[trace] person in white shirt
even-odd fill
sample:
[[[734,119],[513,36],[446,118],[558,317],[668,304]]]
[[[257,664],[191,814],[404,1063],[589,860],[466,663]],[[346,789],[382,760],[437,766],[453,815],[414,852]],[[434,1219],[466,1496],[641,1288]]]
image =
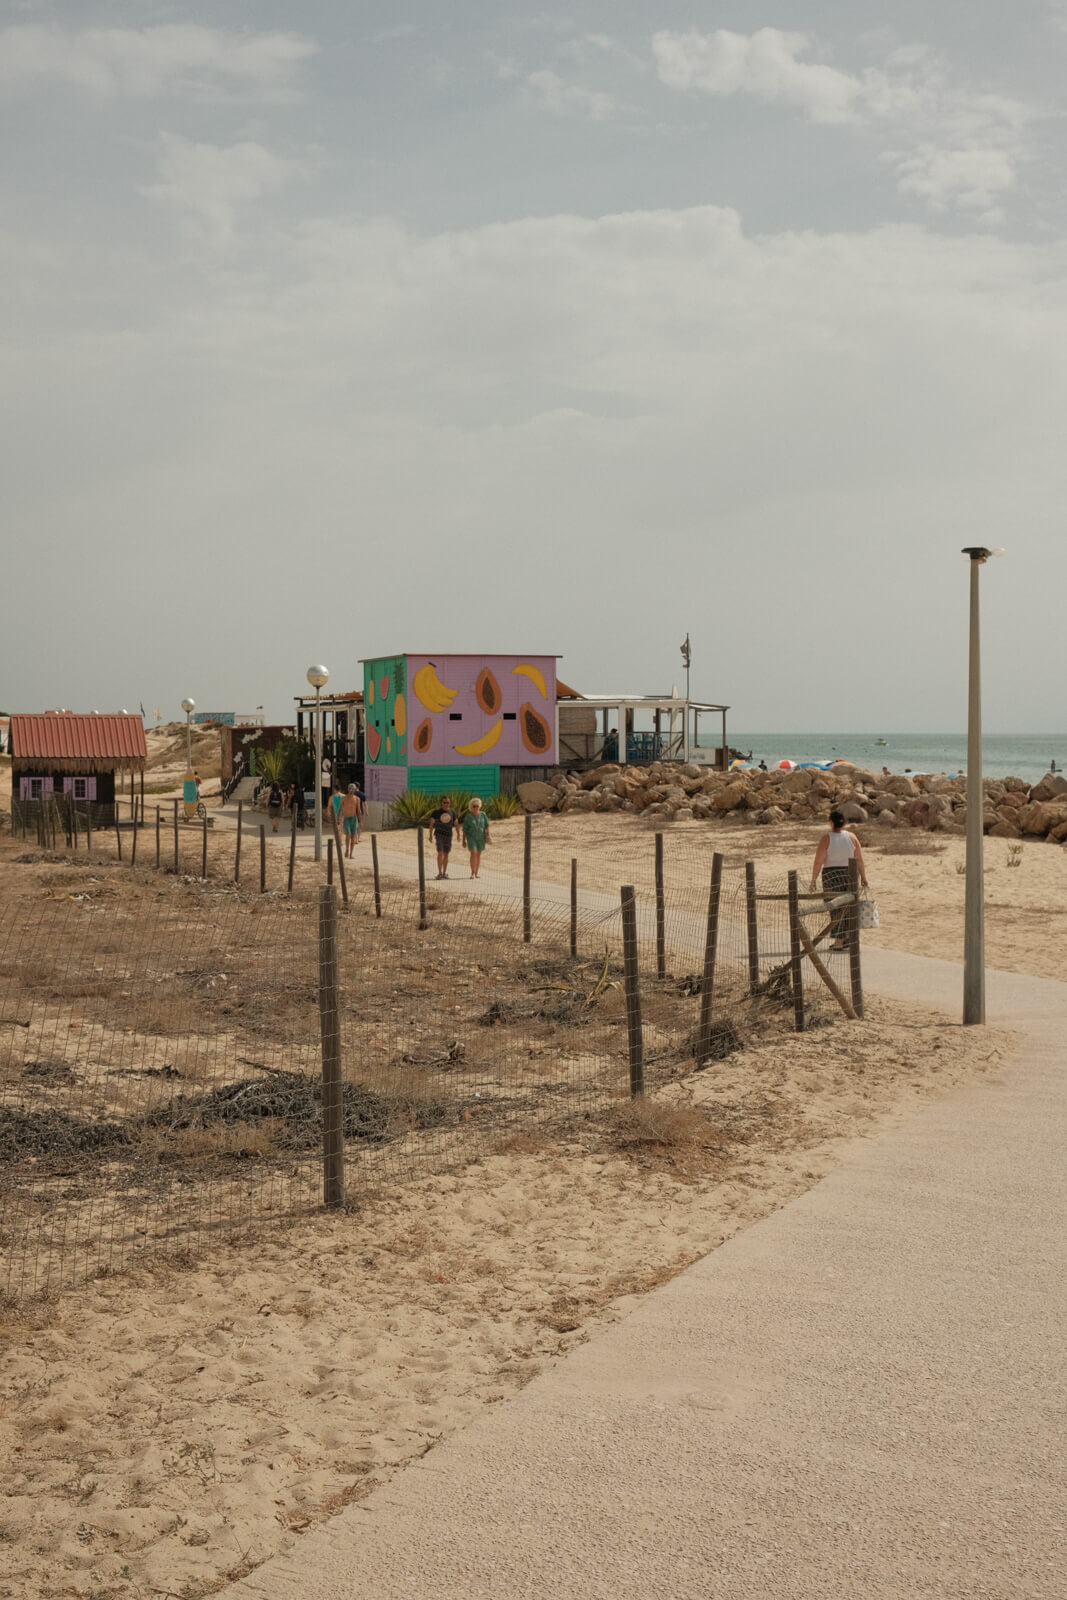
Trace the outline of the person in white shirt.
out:
[[[817,879],[821,871],[823,894],[828,901],[848,891],[848,863],[854,858],[857,862],[861,886],[868,887],[861,844],[856,835],[846,830],[844,826],[845,818],[839,810],[830,812],[831,829],[820,838],[812,868],[810,890],[815,893]],[[842,933],[842,925],[847,912],[847,907],[831,914],[832,950],[843,950],[848,947]]]

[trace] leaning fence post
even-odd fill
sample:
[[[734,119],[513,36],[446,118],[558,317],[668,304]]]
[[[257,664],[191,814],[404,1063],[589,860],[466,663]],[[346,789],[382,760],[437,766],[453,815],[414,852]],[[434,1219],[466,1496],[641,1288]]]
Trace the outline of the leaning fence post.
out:
[[[114,817],[117,847],[117,856],[119,861],[122,862],[122,844],[119,817],[118,802],[116,801],[114,813]]]
[[[345,1180],[342,1073],[337,954],[337,894],[332,884],[319,889],[319,976],[318,999],[320,1022],[322,1078],[324,1203],[328,1207],[342,1207],[345,1202]]]
[[[848,863],[848,889],[854,900],[846,915],[846,926],[849,930],[847,940],[849,951],[851,997],[856,1017],[860,1019],[864,1018],[864,1009],[861,964],[859,916],[859,864],[854,856]]]
[[[425,845],[424,840],[425,829],[420,824],[417,830],[418,875],[419,893],[419,919],[418,926],[420,930],[425,930],[428,926],[426,911]]]
[[[523,889],[523,943],[531,943],[531,867],[532,845],[532,817],[528,812],[525,817],[524,830]]]
[[[704,962],[701,983],[701,1000],[697,1047],[698,1066],[710,1056],[713,1013],[714,985],[717,950],[723,857],[721,853],[716,852],[713,856],[707,916]]]
[[[800,930],[798,875],[795,869],[788,873],[788,890],[790,953],[795,1032],[802,1032],[805,1028],[805,1014],[803,990],[802,957]]]
[[[371,834],[371,851],[373,875],[373,885],[375,916],[380,919],[382,913],[379,864],[376,834]]]
[[[179,862],[179,802],[176,798],[173,802],[173,833],[174,855],[174,871],[178,872]]]
[[[239,886],[240,880],[240,867],[242,832],[242,822],[243,802],[239,801],[237,811],[237,828],[235,852],[234,883]]]
[[[293,887],[296,845],[297,811],[295,803],[291,809],[291,837],[288,870],[287,889],[288,894],[292,895]]]
[[[656,964],[657,978],[663,981],[666,977],[664,870],[663,851],[663,834],[657,830],[655,837],[655,907],[656,929]]]
[[[747,946],[750,988],[750,993],[757,994],[760,984],[760,973],[755,864],[752,860],[745,862]]]
[[[336,853],[343,904],[348,905],[348,894],[341,833],[337,813],[331,805],[332,820],[334,837],[336,843]]]
[[[131,868],[136,864],[138,837],[139,830],[136,812],[134,812],[132,826],[131,855]]]
[[[624,958],[624,980],[631,1098],[636,1098],[644,1094],[643,1037],[640,994],[635,891],[633,886],[622,886],[621,891],[621,906]]]
[[[259,828],[260,894],[266,892],[266,847],[265,824],[260,824]]]
[[[577,960],[578,954],[577,942],[578,920],[578,858],[571,858],[570,894],[570,955],[572,960]]]

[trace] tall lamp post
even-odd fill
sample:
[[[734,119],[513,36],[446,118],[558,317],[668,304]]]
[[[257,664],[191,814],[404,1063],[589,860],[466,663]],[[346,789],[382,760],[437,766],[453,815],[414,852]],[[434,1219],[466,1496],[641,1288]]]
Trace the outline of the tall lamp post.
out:
[[[181,707],[186,714],[187,728],[187,765],[191,771],[191,715],[195,708],[195,702],[192,698],[186,697],[181,701]]]
[[[314,858],[318,863],[322,857],[322,797],[321,793],[322,757],[322,736],[321,689],[329,680],[329,670],[322,664],[310,666],[306,675],[308,683],[315,688],[316,696],[315,725],[315,781],[314,786],[316,799],[315,814],[315,835]]]
[[[964,1025],[985,1024],[984,895],[984,803],[982,745],[979,568],[992,556],[1003,554],[1002,550],[982,547],[965,547],[962,552],[970,559],[969,669],[966,825],[966,861],[963,1018]]]
[[[687,763],[691,760],[690,735],[690,678],[691,652],[690,637],[688,631],[681,649],[681,654],[686,672],[686,700],[684,736],[683,746],[684,750],[684,758]]]

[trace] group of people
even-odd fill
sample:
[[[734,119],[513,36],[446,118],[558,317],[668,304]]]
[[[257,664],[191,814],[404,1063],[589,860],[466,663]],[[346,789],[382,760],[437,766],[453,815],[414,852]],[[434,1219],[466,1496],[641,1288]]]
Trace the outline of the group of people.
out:
[[[344,838],[346,857],[351,857],[359,838],[364,796],[354,782],[343,793],[339,787],[323,792],[322,801],[324,818],[337,817]],[[277,833],[283,810],[290,812],[299,828],[305,828],[308,796],[301,784],[294,782],[284,788],[278,781],[270,783],[267,800],[267,810],[273,832]]]
[[[445,793],[430,816],[437,856],[437,880],[448,879],[449,858],[456,826],[460,828],[464,846],[469,852],[470,877],[476,880],[479,876],[481,857],[486,845],[490,843],[488,818],[483,813],[481,800],[477,795],[471,798],[467,812],[461,819],[452,808],[450,797]]]

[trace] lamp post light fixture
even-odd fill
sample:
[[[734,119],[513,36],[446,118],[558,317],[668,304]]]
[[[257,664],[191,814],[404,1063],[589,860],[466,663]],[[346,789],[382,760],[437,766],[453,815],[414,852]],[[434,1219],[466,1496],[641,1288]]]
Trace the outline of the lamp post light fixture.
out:
[[[310,666],[306,674],[307,681],[315,689],[316,695],[315,726],[315,779],[314,786],[316,799],[315,812],[315,835],[314,858],[318,863],[322,859],[322,732],[321,689],[329,680],[329,670],[322,664]]]
[[[191,763],[191,714],[195,709],[196,703],[191,697],[185,697],[181,703],[181,707],[186,714],[187,726],[187,764],[190,771],[192,770]]]
[[[967,780],[966,809],[966,856],[963,1019],[964,1025],[985,1024],[984,892],[984,801],[982,745],[979,569],[990,557],[1002,555],[1004,550],[982,547],[965,547],[962,552],[969,558],[970,584]]]

